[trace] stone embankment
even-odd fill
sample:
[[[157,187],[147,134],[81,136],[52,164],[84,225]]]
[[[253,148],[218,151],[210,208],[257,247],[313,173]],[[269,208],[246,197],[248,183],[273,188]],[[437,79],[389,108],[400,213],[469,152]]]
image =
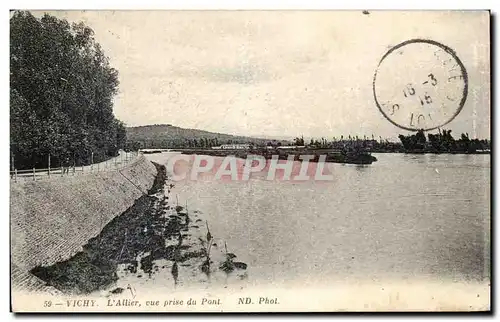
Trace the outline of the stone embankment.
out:
[[[121,170],[70,177],[55,177],[48,180],[11,183],[10,194],[11,250],[11,275],[13,289],[44,290],[43,282],[27,272],[35,267],[50,265],[69,258],[82,250],[89,239],[95,237],[109,222],[132,206],[138,198],[147,194],[152,185],[158,169],[141,155],[137,160]]]

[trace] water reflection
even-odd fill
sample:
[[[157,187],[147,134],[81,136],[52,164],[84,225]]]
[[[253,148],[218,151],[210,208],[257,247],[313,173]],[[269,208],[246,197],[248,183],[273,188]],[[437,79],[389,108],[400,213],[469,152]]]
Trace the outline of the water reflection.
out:
[[[369,165],[355,165],[355,169],[359,172],[364,172],[368,171]]]

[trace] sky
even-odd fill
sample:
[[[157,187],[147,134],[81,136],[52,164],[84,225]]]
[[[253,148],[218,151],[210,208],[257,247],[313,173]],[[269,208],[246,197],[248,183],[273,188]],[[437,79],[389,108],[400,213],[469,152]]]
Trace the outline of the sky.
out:
[[[380,112],[375,103],[373,89],[374,74],[383,55],[394,46],[409,39],[420,38],[432,39],[453,49],[466,68],[469,79],[468,97],[460,114],[446,126],[456,136],[465,131],[472,137],[490,138],[490,107],[489,12],[411,11],[371,11],[368,15],[358,11],[58,11],[49,13],[72,22],[83,21],[94,30],[96,40],[101,44],[113,67],[119,71],[120,90],[115,100],[114,114],[129,126],[165,124],[224,133],[265,137],[336,137],[351,135],[397,138],[398,134],[410,133],[389,122]]]

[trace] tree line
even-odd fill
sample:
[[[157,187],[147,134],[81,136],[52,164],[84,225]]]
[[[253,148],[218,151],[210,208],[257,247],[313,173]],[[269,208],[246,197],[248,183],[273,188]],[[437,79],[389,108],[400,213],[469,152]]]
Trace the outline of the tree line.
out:
[[[118,71],[110,66],[109,59],[95,39],[93,30],[83,23],[72,23],[47,14],[38,19],[28,11],[15,11],[10,20],[10,136],[11,156],[17,169],[37,167],[44,168],[48,166],[49,154],[51,159],[51,166],[56,167],[69,158],[74,165],[82,165],[105,160],[116,155],[118,150],[124,147],[126,140],[126,133],[124,124],[113,116],[113,97],[119,91]]]
[[[477,139],[470,139],[468,133],[462,133],[459,139],[456,140],[451,134],[451,130],[439,130],[439,134],[428,134],[428,139],[427,139],[423,130],[419,130],[416,134],[407,136],[399,135],[399,137],[406,151],[411,152],[417,151],[439,153],[474,153],[478,151],[491,150],[491,141],[484,139],[483,140]]]

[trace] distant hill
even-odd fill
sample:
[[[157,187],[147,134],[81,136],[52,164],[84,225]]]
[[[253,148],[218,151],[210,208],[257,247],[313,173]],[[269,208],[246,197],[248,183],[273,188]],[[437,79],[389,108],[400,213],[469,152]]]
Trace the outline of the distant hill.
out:
[[[166,124],[157,124],[144,126],[130,127],[126,127],[127,137],[127,141],[132,142],[139,142],[142,147],[153,148],[186,146],[187,144],[195,146],[216,146],[222,144],[251,143],[259,145],[264,145],[274,140],[270,139],[241,136],[237,136],[228,134],[218,133],[195,129],[188,129]],[[287,142],[283,140],[277,140],[277,142]]]

